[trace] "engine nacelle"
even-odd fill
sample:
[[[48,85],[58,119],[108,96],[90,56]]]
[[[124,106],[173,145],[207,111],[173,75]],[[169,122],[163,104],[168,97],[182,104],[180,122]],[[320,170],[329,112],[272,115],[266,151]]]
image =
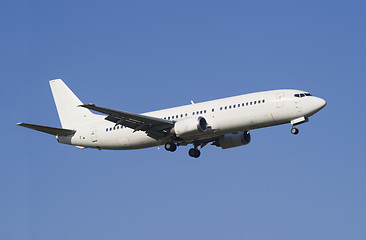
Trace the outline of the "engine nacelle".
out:
[[[183,138],[196,135],[205,132],[207,129],[207,124],[206,120],[202,117],[198,117],[196,118],[189,118],[180,120],[175,123],[174,128],[171,129],[171,133],[176,134],[177,137],[179,137]]]
[[[218,142],[219,143],[215,144],[223,149],[231,148],[245,145],[249,144],[251,140],[251,136],[249,132],[245,131],[244,132],[234,133],[224,135],[219,137]]]

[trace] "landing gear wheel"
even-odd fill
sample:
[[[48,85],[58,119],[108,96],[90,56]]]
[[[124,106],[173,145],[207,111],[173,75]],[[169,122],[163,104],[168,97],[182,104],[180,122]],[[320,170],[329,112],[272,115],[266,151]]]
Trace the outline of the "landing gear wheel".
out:
[[[200,155],[200,151],[196,148],[191,148],[189,151],[189,156],[196,158],[198,158]]]
[[[291,130],[291,133],[295,135],[297,135],[299,132],[300,131],[296,128],[294,126]]]
[[[176,151],[177,147],[176,144],[170,142],[165,144],[165,149],[168,151],[172,152]]]

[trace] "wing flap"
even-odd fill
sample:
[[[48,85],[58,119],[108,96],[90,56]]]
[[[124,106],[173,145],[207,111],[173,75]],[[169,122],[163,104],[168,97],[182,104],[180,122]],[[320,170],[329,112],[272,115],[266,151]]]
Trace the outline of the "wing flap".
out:
[[[70,135],[75,133],[76,131],[74,130],[59,128],[45,126],[32,124],[22,123],[17,123],[18,126],[20,126],[35,130],[49,134],[57,136],[65,136]]]

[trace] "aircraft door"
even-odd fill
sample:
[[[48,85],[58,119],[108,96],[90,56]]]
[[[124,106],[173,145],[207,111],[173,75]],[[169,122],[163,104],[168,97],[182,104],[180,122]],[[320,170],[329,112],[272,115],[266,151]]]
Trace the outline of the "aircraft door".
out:
[[[281,92],[277,94],[277,108],[281,108],[284,107],[284,92]]]

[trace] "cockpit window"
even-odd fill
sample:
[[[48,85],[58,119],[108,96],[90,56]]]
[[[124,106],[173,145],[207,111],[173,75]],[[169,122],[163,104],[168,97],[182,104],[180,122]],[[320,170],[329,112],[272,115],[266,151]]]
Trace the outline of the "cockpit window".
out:
[[[313,96],[309,93],[302,93],[298,94],[294,94],[294,97],[298,97],[301,98],[307,96]]]

